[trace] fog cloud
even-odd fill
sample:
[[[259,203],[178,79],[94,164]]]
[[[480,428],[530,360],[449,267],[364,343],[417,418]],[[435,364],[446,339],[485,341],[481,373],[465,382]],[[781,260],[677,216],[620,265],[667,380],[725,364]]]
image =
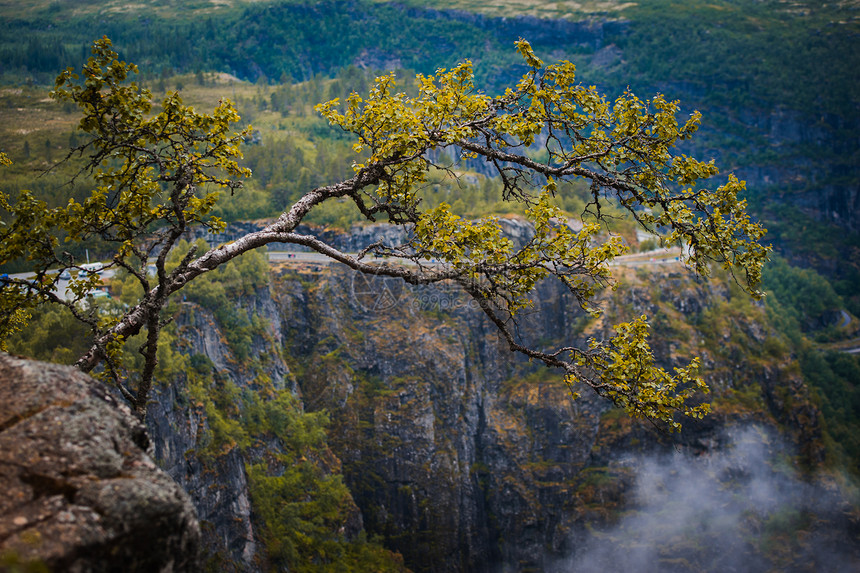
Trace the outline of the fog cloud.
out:
[[[629,512],[612,529],[593,532],[587,539],[576,542],[575,555],[548,568],[554,572],[597,572],[712,571],[731,572],[786,571],[860,571],[860,553],[856,514],[832,482],[803,482],[792,466],[791,452],[776,436],[756,427],[736,430],[729,436],[731,445],[724,450],[697,457],[676,453],[670,456],[640,460]]]

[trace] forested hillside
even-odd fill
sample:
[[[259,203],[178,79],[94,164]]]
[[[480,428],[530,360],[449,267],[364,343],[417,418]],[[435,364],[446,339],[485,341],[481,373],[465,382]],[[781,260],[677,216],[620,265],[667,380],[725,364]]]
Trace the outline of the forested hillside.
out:
[[[354,140],[318,115],[316,103],[369,91],[377,74],[393,69],[399,91],[417,93],[416,75],[472,60],[478,89],[495,96],[527,70],[513,45],[522,36],[545,61],[572,60],[578,80],[614,98],[629,89],[644,98],[658,92],[681,101],[681,116],[702,111],[702,130],[682,151],[719,166],[718,184],[732,172],[745,181],[750,212],[766,226],[774,252],[763,273],[764,301],[753,302],[719,270],[709,283],[691,275],[637,229],[634,218],[610,205],[614,233],[643,258],[617,266],[624,286],[599,296],[607,314],[598,320],[573,311],[570,295],[543,285],[523,332],[540,344],[611,334],[610,323],[649,314],[656,360],[669,370],[701,355],[703,376],[713,391],[713,414],[672,438],[589,397],[570,402],[566,386],[533,365],[505,354],[482,316],[451,288],[358,283],[343,267],[289,260],[272,264],[254,251],[191,284],[168,304],[149,426],[158,463],[191,495],[200,517],[210,570],[594,571],[659,563],[664,571],[851,568],[859,562],[856,480],[860,474],[860,149],[860,3],[767,0],[542,2],[446,0],[427,2],[236,0],[190,2],[89,0],[0,2],[0,148],[12,161],[0,179],[0,190],[14,197],[23,188],[54,207],[89,195],[94,184],[68,150],[83,142],[77,108],[48,98],[58,72],[85,62],[94,39],[107,35],[122,58],[140,65],[138,80],[160,98],[174,91],[200,110],[230,98],[251,133],[240,150],[253,175],[236,195],[223,192],[213,213],[228,222],[224,236],[190,233],[182,249],[202,239],[227,242],[275,217],[310,189],[353,176]],[[456,186],[435,172],[421,190],[425,205],[447,204],[466,219],[497,213],[509,238],[529,236],[523,207],[500,201],[503,185],[486,162],[438,156],[461,176]],[[67,364],[86,351],[86,330],[64,311],[36,311],[29,328],[10,341],[10,352]],[[369,225],[351,202],[341,200],[312,213],[308,230],[353,252],[397,231]],[[141,294],[131,277],[119,273],[108,285],[112,298],[97,302],[105,317],[118,313]],[[586,185],[562,184],[556,202],[565,213],[579,219],[592,193]],[[91,241],[67,246],[77,259],[108,260],[106,244]],[[662,511],[699,532],[693,538],[652,519]],[[0,261],[0,273],[25,272],[27,260]],[[139,354],[125,350],[128,368],[142,368]],[[377,310],[381,291],[398,302]],[[535,158],[545,153],[540,140],[526,151]],[[661,499],[666,486],[679,491],[678,499]]]
[[[642,95],[660,91],[683,102],[684,110],[700,109],[707,118],[696,149],[714,157],[725,172],[735,171],[749,182],[750,198],[761,212],[772,214],[771,234],[792,250],[793,256],[856,283],[857,181],[856,139],[858,99],[856,3],[751,2],[657,2],[639,6],[598,3],[559,21],[518,15],[518,4],[510,3],[503,19],[461,10],[470,5],[460,1],[455,12],[382,3],[344,2],[329,3],[267,2],[197,5],[185,11],[157,2],[99,11],[99,34],[109,36],[128,60],[140,64],[144,77],[158,87],[173,88],[163,80],[177,73],[191,75],[199,85],[203,72],[229,73],[242,80],[270,85],[317,79],[303,103],[307,105],[357,89],[356,70],[402,69],[427,73],[471,58],[480,84],[489,92],[516,79],[522,70],[509,46],[519,37],[527,38],[539,52],[555,59],[568,58],[577,65],[580,79],[615,95],[629,86]],[[34,3],[26,10],[19,6],[0,25],[0,71],[11,83],[50,83],[58,69],[84,61],[91,38],[96,3]],[[850,236],[829,232],[841,260],[849,260],[851,269],[836,263],[825,247],[811,247],[806,238],[821,230],[804,228],[804,215],[850,230]],[[322,79],[340,74],[346,81],[339,89],[320,88]],[[46,142],[29,142],[31,153]],[[284,100],[271,99],[275,112]]]

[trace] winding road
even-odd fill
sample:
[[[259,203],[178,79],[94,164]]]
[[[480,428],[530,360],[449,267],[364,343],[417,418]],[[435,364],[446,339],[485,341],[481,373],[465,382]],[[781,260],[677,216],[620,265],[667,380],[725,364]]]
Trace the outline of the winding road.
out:
[[[628,267],[680,265],[681,248],[661,249],[649,252],[625,255],[617,257],[610,265]],[[323,265],[340,264],[327,256],[316,252],[298,251],[281,251],[274,250],[266,252],[270,263],[304,265]],[[67,291],[69,280],[59,279],[56,285],[56,291],[67,300],[71,300],[71,294]],[[860,354],[860,338],[837,350],[851,354]],[[410,261],[395,257],[374,259],[382,263],[390,264],[394,263],[415,264]],[[841,310],[842,320],[841,328],[848,326],[853,318],[845,309]],[[30,273],[19,273],[7,276],[11,279],[24,280],[32,279],[34,275]],[[110,269],[98,272],[103,279],[111,279],[114,275],[116,270]],[[426,261],[427,265],[440,265],[445,263],[434,261]]]
[[[614,266],[639,266],[680,264],[679,259],[682,250],[677,249],[660,249],[656,251],[619,256],[609,265]],[[327,256],[316,252],[298,251],[273,251],[266,252],[270,263],[305,265],[306,264],[322,265],[341,264]],[[68,291],[69,279],[58,279],[55,290],[63,298],[71,301],[72,295]],[[396,263],[407,264],[415,264],[410,261],[396,257],[379,258],[375,259],[371,256],[369,259],[388,264]],[[7,276],[11,279],[22,280],[30,280],[36,276],[32,273],[18,273]],[[115,269],[106,269],[97,273],[105,280],[111,279],[115,273]],[[440,265],[445,264],[437,261],[424,261],[428,265]],[[348,253],[353,256],[358,253]]]
[[[681,264],[679,260],[681,253],[680,247],[672,249],[661,249],[649,252],[618,256],[610,265],[613,266],[635,266]],[[328,265],[333,264],[341,264],[326,256],[315,252],[293,251],[272,251],[267,252],[269,263],[316,264]],[[370,260],[376,260],[382,263],[394,263],[413,264],[409,261],[396,257],[390,257],[373,259],[371,255]],[[445,264],[437,261],[425,261],[424,264],[433,265]],[[353,256],[357,253],[346,253]]]

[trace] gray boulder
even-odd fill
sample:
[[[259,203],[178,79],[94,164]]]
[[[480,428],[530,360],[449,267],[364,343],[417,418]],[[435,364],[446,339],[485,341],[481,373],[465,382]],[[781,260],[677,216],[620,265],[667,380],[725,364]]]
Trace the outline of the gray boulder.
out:
[[[0,353],[0,568],[40,563],[52,571],[95,572],[110,571],[173,572],[198,570],[200,530],[193,508],[181,488],[151,460],[145,451],[149,444],[142,423],[103,385],[74,368],[36,362]]]

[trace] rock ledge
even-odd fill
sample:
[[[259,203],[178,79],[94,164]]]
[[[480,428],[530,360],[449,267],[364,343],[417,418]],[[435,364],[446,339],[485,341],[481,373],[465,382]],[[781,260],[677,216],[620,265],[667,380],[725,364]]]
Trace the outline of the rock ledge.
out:
[[[74,368],[36,362],[0,353],[0,536],[0,570],[12,563],[42,562],[50,570],[84,572],[117,571],[176,572],[197,570],[200,533],[193,507],[180,487],[149,458],[145,451],[148,444],[143,424],[104,386]]]

